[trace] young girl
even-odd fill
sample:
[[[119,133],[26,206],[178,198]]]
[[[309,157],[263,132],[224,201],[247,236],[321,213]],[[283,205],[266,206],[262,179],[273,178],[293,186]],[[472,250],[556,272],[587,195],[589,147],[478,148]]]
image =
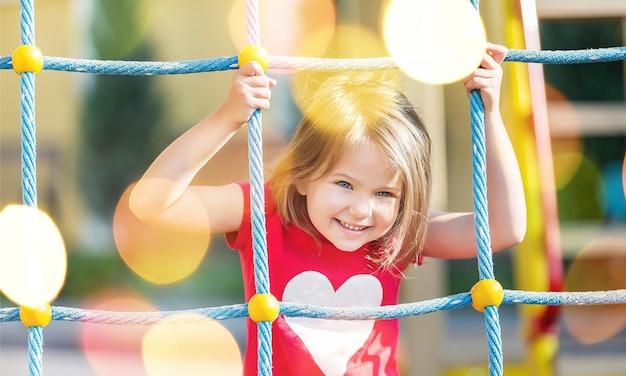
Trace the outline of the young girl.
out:
[[[449,213],[428,209],[431,187],[430,140],[422,121],[406,97],[384,82],[374,81],[363,75],[337,75],[322,84],[266,185],[266,213],[267,245],[271,292],[278,300],[326,306],[376,306],[397,304],[402,272],[408,265],[421,262],[422,256],[453,259],[476,257],[474,213]],[[242,66],[234,75],[227,99],[218,109],[174,141],[152,164],[137,184],[131,197],[131,207],[137,216],[146,221],[201,231],[209,227],[213,233],[225,233],[228,245],[240,251],[246,301],[255,293],[249,203],[250,185],[242,182],[218,186],[191,186],[193,177],[247,121],[255,109],[268,109],[274,80],[265,76],[259,65],[253,62]],[[364,321],[338,321],[280,316],[273,324],[273,375],[397,375],[396,350],[399,332],[398,320]],[[499,100],[502,71],[500,65],[507,52],[504,47],[489,44],[481,66],[464,81],[467,92],[480,89],[484,103],[488,177],[488,195],[492,245],[495,252],[520,242],[525,233],[526,215],[523,191],[518,165],[499,112]],[[247,349],[244,362],[245,375],[256,375],[256,325],[248,320]]]

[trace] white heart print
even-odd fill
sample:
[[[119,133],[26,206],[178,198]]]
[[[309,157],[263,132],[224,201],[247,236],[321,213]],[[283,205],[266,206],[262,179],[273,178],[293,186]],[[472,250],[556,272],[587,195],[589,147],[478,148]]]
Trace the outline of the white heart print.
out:
[[[320,368],[326,376],[341,376],[345,374],[349,359],[362,347],[370,335],[375,322],[374,320],[339,320],[317,319],[297,317],[286,317],[285,320],[290,327],[300,338]],[[307,271],[297,275],[286,284],[283,294],[282,301],[320,306],[351,307],[380,306],[382,301],[382,286],[379,280],[373,276],[365,274],[353,275],[335,291],[331,283],[325,275],[314,271]]]

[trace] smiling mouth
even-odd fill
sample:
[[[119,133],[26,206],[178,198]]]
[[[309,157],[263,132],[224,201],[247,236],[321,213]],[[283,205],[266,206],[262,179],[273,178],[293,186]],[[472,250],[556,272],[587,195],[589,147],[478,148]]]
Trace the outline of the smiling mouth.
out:
[[[360,231],[364,230],[367,226],[355,226],[339,220],[338,222],[345,228],[346,228],[353,231]]]

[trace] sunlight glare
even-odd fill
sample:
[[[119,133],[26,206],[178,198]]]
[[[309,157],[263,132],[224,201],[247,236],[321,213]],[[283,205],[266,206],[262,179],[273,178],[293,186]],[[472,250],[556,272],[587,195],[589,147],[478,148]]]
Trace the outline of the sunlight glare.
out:
[[[39,307],[48,303],[55,299],[64,284],[67,267],[67,259],[65,247],[61,234],[51,218],[45,213],[33,207],[22,205],[8,205],[0,214],[0,289],[13,303],[30,307]]]
[[[464,78],[479,66],[485,53],[486,45],[486,33],[479,14],[468,0],[440,0],[436,1],[416,0],[393,0],[388,5],[382,18],[384,39],[391,55],[402,70],[416,80],[431,84],[444,84],[454,82]]]

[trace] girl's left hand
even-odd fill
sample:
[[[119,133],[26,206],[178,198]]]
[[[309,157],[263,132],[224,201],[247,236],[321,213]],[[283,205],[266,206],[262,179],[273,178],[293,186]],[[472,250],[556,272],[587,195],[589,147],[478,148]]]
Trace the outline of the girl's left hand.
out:
[[[480,90],[483,102],[485,112],[492,112],[499,111],[499,105],[502,76],[503,75],[501,65],[508,52],[507,48],[503,46],[489,43],[487,46],[487,52],[484,56],[480,66],[471,74],[465,78],[464,83],[466,91],[468,95],[474,90]]]

